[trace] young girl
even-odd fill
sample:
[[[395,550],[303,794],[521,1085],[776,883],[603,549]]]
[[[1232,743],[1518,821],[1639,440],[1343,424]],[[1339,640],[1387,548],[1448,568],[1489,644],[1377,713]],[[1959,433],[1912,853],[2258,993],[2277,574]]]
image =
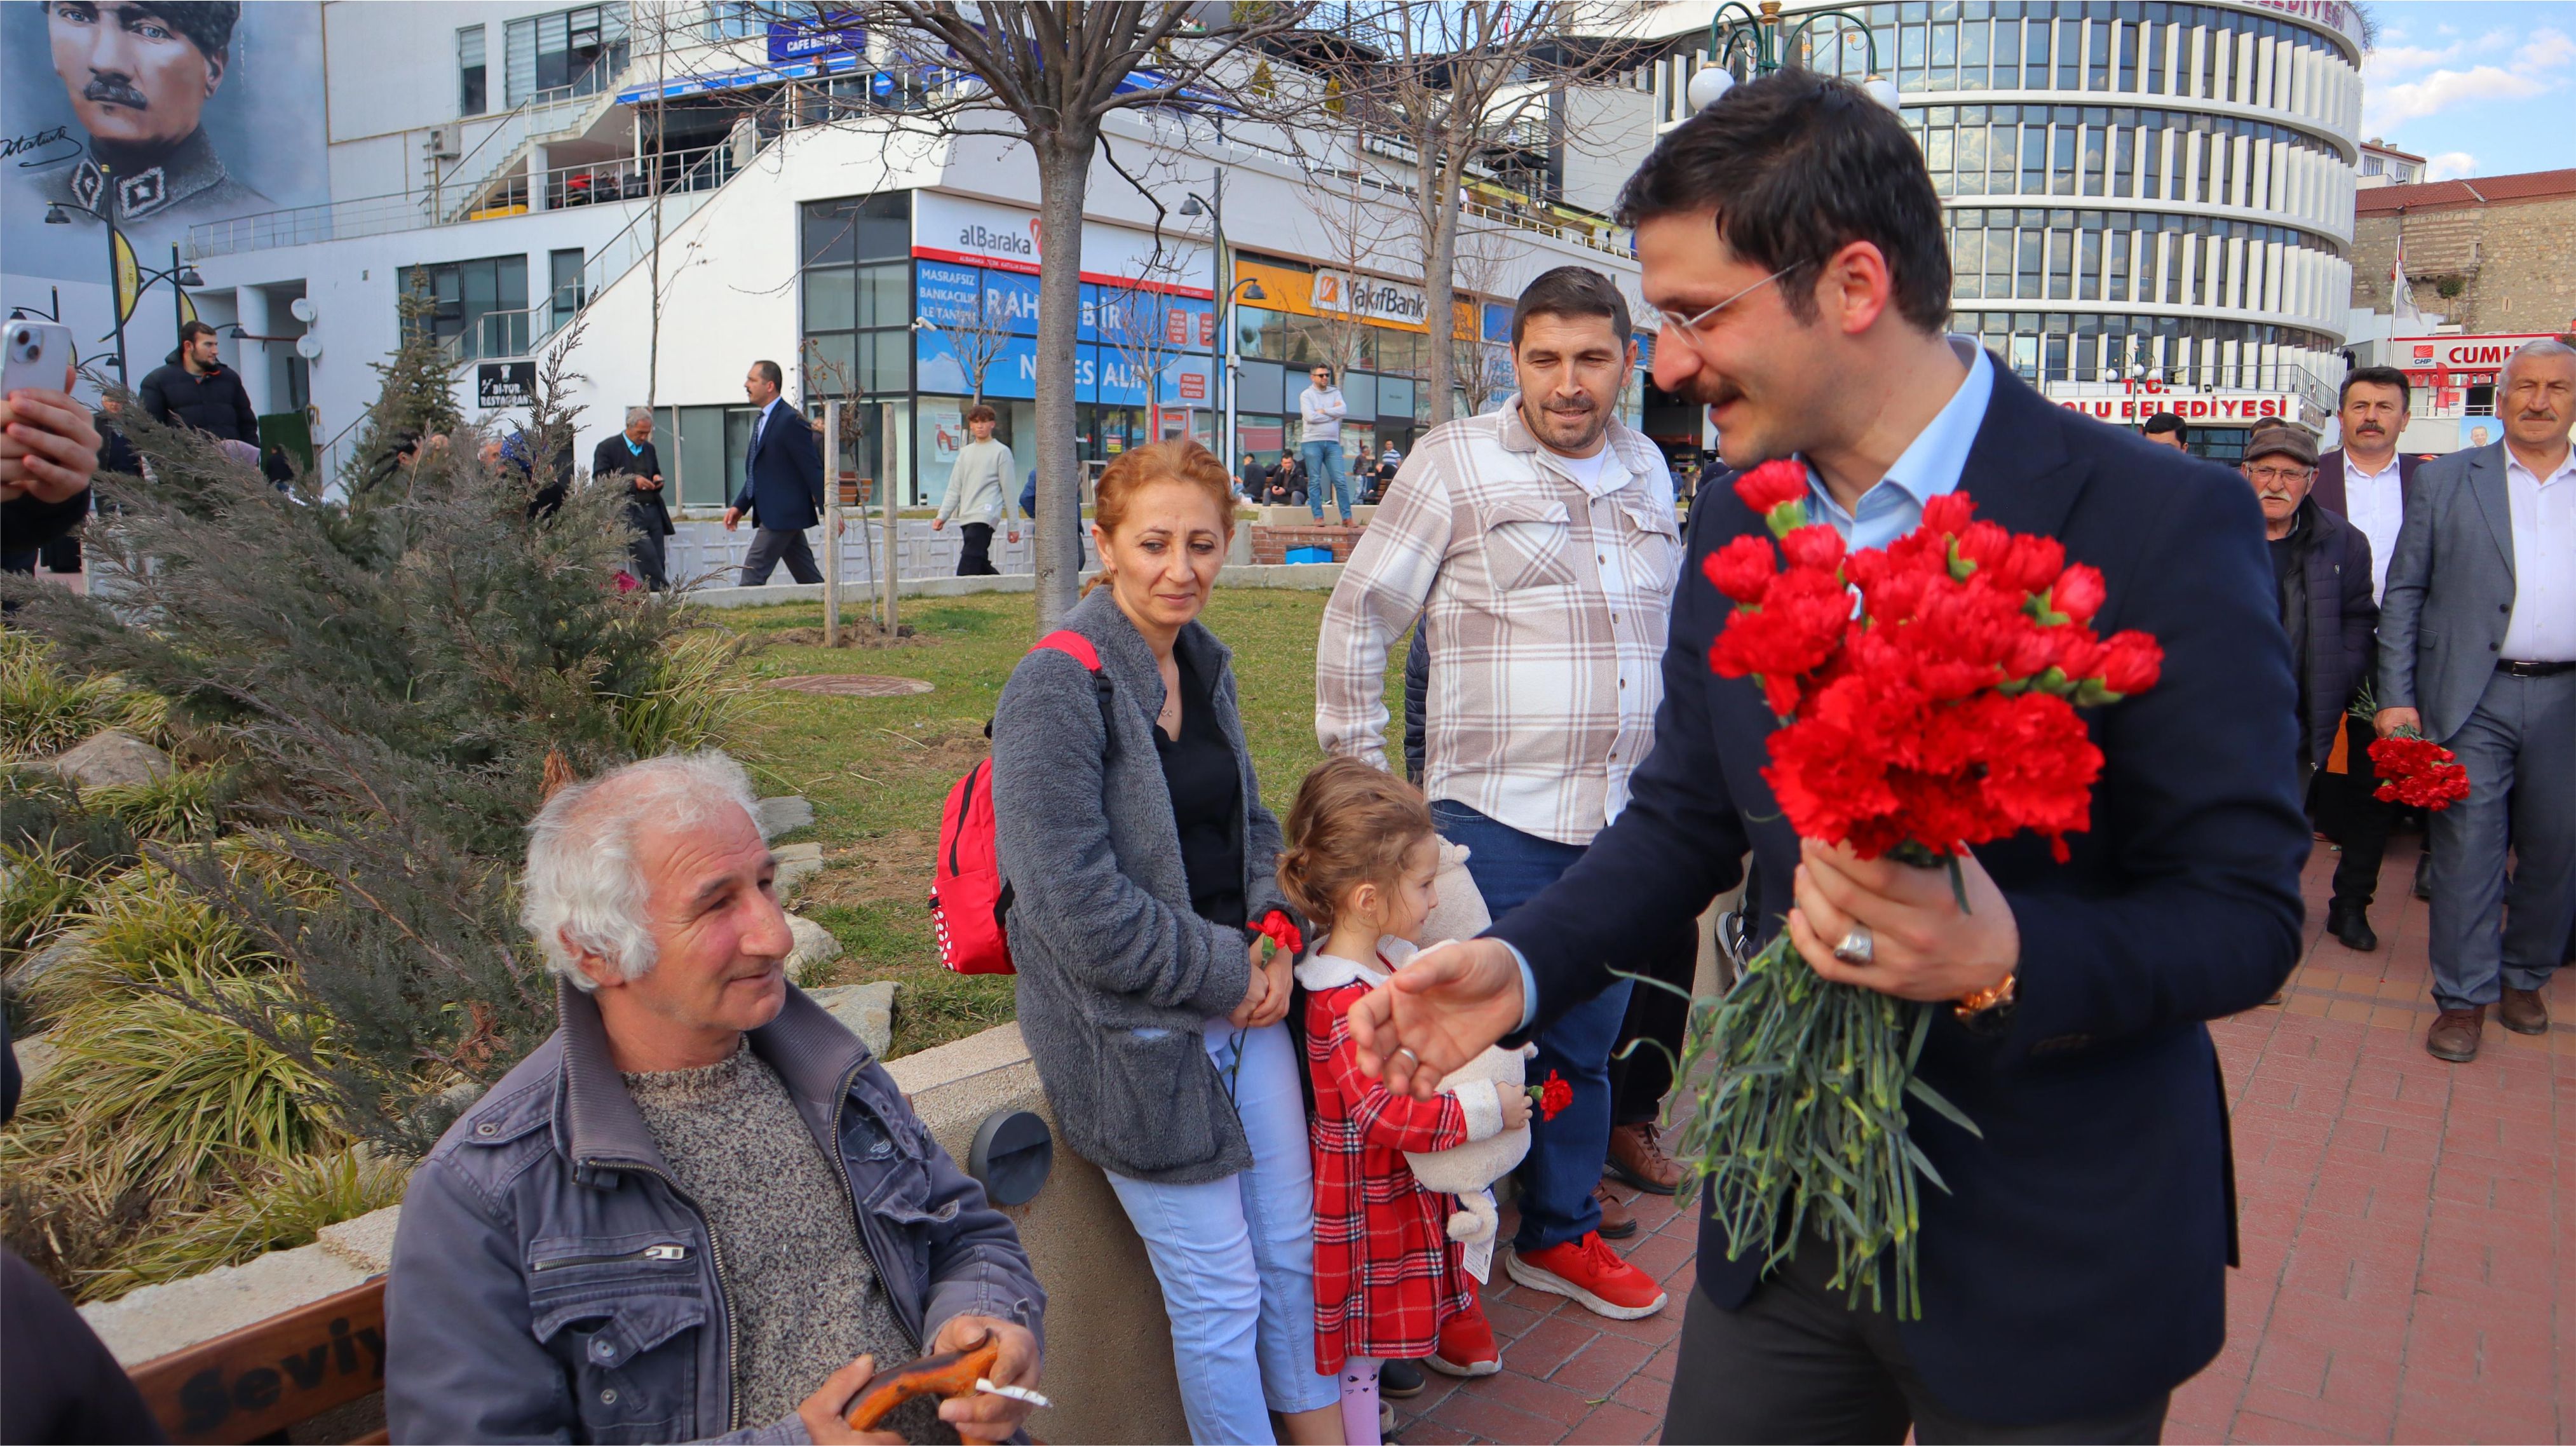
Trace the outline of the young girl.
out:
[[[1340,1371],[1345,1438],[1355,1446],[1379,1443],[1378,1371],[1381,1361],[1447,1355],[1474,1361],[1492,1357],[1493,1341],[1457,1246],[1444,1233],[1455,1198],[1423,1190],[1407,1167],[1403,1152],[1449,1149],[1525,1124],[1531,1107],[1526,1093],[1480,1081],[1425,1103],[1392,1094],[1357,1069],[1346,1014],[1359,997],[1413,957],[1425,917],[1436,903],[1437,838],[1424,796],[1402,779],[1347,757],[1318,766],[1303,782],[1285,826],[1292,845],[1279,855],[1278,876],[1283,892],[1307,914],[1323,943],[1295,971],[1307,991],[1305,1046],[1313,1087],[1315,1341],[1319,1370]]]

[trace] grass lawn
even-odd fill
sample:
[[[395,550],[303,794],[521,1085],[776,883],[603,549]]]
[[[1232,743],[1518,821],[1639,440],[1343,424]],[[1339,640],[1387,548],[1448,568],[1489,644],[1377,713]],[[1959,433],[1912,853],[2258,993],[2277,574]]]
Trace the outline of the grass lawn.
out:
[[[803,793],[818,810],[815,826],[787,839],[821,841],[827,867],[806,882],[795,908],[834,932],[847,952],[808,984],[898,981],[893,1056],[945,1043],[1014,1017],[1011,978],[955,976],[938,963],[927,906],[940,810],[951,785],[988,750],[983,731],[1001,687],[1032,637],[1034,598],[1026,593],[906,601],[900,619],[918,630],[916,645],[876,651],[771,643],[748,654],[742,666],[765,679],[819,673],[896,675],[928,680],[932,692],[892,698],[822,696],[772,689],[745,740],[762,793]],[[1233,650],[1246,730],[1265,801],[1283,817],[1299,780],[1322,756],[1313,734],[1313,658],[1326,592],[1248,589],[1217,593],[1204,620]],[[822,623],[819,605],[711,612],[710,620],[760,639]],[[1391,757],[1400,754],[1400,645],[1390,659]],[[843,615],[865,616],[864,601]]]

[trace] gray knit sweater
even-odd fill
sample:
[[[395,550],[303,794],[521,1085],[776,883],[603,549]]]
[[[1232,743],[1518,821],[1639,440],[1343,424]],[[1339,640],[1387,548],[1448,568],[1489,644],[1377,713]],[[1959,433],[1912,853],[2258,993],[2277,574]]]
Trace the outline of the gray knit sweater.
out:
[[[1199,1028],[1238,1006],[1250,982],[1246,935],[1192,911],[1171,799],[1150,730],[1165,700],[1159,669],[1146,642],[1102,587],[1069,612],[1064,625],[1093,642],[1112,692],[1105,718],[1092,676],[1074,659],[1050,648],[1033,651],[1018,664],[998,701],[993,727],[992,785],[1000,869],[1013,895],[1006,926],[1016,968],[1018,1021],[1069,1145],[1087,1160],[1132,1179],[1195,1184],[1230,1176],[1252,1164],[1244,1131],[1205,1048]],[[1229,652],[1203,625],[1192,623],[1175,645],[1211,686],[1214,710],[1241,764],[1246,904],[1252,920],[1288,906],[1274,878],[1281,828],[1261,802],[1238,714]]]
[[[874,1354],[881,1368],[902,1364],[914,1355],[859,1234],[848,1192],[778,1076],[746,1041],[728,1060],[708,1068],[622,1075],[630,1095],[683,1190],[700,1206],[715,1241],[734,1347],[735,1396],[742,1421],[768,1422],[786,1418],[833,1373],[861,1354]]]

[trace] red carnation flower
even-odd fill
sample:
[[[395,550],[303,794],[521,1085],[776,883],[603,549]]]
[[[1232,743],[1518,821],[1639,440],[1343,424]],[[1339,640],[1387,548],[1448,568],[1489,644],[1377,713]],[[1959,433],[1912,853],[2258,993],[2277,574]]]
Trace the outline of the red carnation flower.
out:
[[[1562,1078],[1558,1071],[1552,1070],[1543,1085],[1528,1087],[1542,1121],[1551,1121],[1572,1103],[1572,1092],[1570,1084]]]
[[[2089,624],[2105,600],[2104,580],[2098,569],[2086,564],[2078,563],[2067,566],[2049,590],[2051,608],[2075,622]]]
[[[1302,936],[1297,927],[1287,914],[1274,908],[1254,926],[1254,933],[1268,939],[1293,957],[1302,950]]]
[[[2102,670],[2103,686],[2110,692],[2124,697],[2152,688],[2160,677],[2162,655],[2160,646],[2152,636],[2138,630],[2125,630],[2108,639]]]
[[[2379,799],[2438,812],[2471,794],[2465,766],[2457,763],[2455,754],[2409,728],[2369,744],[2368,754],[2381,781],[2374,795]]]
[[[1974,506],[1969,496],[1963,492],[1953,491],[1927,500],[1923,507],[1920,531],[1936,537],[1954,536],[1967,525]]]
[[[1780,540],[1781,550],[1791,566],[1831,573],[1837,569],[1845,553],[1845,541],[1831,525],[1815,524],[1794,528]]]
[[[1993,582],[2009,591],[2027,595],[2046,591],[2064,570],[2064,548],[2056,539],[2029,535],[2011,535],[2003,553],[1995,560]]]
[[[1777,570],[1773,547],[1765,537],[1747,535],[1738,537],[1704,558],[1703,573],[1721,593],[1739,603],[1757,603]]]
[[[1802,501],[1808,494],[1808,479],[1804,464],[1792,458],[1766,462],[1741,474],[1734,483],[1735,494],[1753,511],[1766,516],[1775,508],[1785,503]]]

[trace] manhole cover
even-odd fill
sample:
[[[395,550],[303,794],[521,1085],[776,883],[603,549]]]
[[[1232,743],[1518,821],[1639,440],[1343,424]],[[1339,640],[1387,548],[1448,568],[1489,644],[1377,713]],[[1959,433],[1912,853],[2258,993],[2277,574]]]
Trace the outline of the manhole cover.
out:
[[[770,686],[811,694],[869,697],[892,697],[932,692],[934,684],[910,676],[844,675],[804,675],[773,679]]]

